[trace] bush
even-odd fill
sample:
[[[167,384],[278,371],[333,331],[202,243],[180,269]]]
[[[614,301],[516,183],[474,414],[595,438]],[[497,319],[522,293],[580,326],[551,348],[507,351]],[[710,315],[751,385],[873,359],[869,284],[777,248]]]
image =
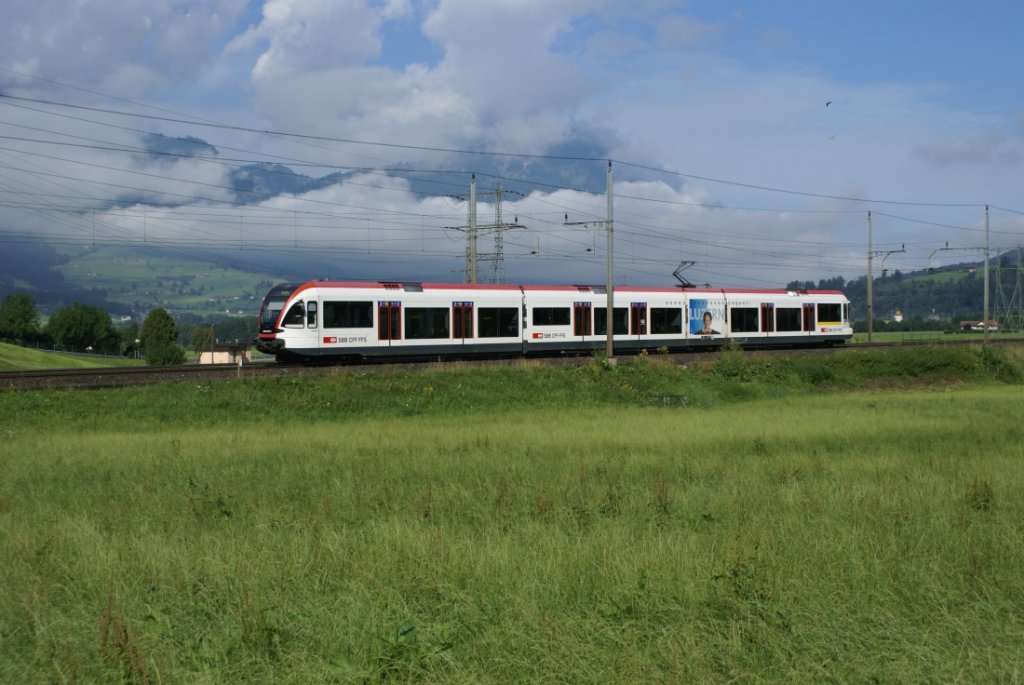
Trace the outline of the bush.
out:
[[[29,340],[38,336],[40,328],[40,317],[33,299],[27,293],[13,293],[4,298],[0,305],[0,338],[20,341]]]
[[[56,346],[62,349],[74,351],[84,351],[89,350],[100,353],[116,354],[119,346],[119,337],[108,314],[102,309],[78,303],[74,303],[55,312],[47,324],[47,332],[52,338]]]
[[[166,310],[159,308],[150,312],[143,324],[140,336],[144,352],[144,357],[147,363],[153,365],[173,365],[185,363],[184,351],[177,346],[177,328],[173,319]]]
[[[154,345],[150,345],[145,348],[145,360],[148,365],[177,365],[185,363],[185,355],[183,350],[174,343],[163,342]]]

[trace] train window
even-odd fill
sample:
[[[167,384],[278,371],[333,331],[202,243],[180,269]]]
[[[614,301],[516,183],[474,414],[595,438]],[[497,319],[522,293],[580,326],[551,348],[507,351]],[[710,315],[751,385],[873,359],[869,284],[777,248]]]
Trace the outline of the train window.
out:
[[[296,302],[289,310],[282,322],[284,326],[303,326],[305,312],[303,302]]]
[[[533,326],[568,326],[570,323],[570,307],[534,307],[532,310]]]
[[[823,323],[830,324],[837,324],[841,322],[841,303],[817,303],[817,320],[819,324]]]
[[[800,331],[802,323],[801,318],[801,309],[794,307],[780,307],[776,309],[776,328],[778,332]]]
[[[733,307],[731,310],[732,319],[731,326],[731,332],[758,332],[758,312],[757,308],[749,308]]]
[[[682,309],[676,308],[651,308],[650,313],[651,334],[682,334],[683,327],[682,316]]]
[[[307,327],[314,328],[317,326],[317,301],[310,301],[307,305],[306,320],[307,318]]]
[[[450,309],[446,307],[433,308],[419,307],[406,307],[404,311],[405,317],[405,339],[446,339],[450,337]]]
[[[629,310],[626,308],[617,308],[613,309],[613,334],[628,334]],[[605,308],[594,307],[594,329],[596,335],[607,335],[607,313]]]
[[[275,324],[278,316],[285,303],[285,299],[280,299],[268,297],[265,301],[261,309],[260,316],[260,329],[270,331]]]
[[[514,337],[519,335],[518,324],[518,311],[517,307],[505,308],[492,308],[480,307],[478,311],[478,337],[482,338],[505,337]]]
[[[373,328],[373,323],[372,309],[373,303],[368,301],[325,301],[323,309],[323,328]]]

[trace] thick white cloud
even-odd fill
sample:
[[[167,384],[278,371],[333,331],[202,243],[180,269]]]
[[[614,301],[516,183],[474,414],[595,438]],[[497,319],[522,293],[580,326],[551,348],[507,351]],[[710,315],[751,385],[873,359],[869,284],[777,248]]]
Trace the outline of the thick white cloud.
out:
[[[362,0],[268,0],[264,5],[262,22],[235,40],[230,49],[237,50],[256,45],[266,45],[253,67],[252,76],[257,85],[293,77],[297,72],[317,72],[358,65],[377,55],[380,48],[378,33],[379,26],[390,5],[383,10],[374,10]]]
[[[67,0],[16,0],[4,4],[4,20],[0,24],[0,66],[16,72],[87,89],[103,89],[108,94],[132,97],[146,97],[157,85],[185,83],[192,80],[215,52],[217,43],[226,31],[231,30],[245,7],[245,0],[197,0],[185,4],[175,0],[148,0],[144,4],[131,0],[109,0],[71,3]],[[15,74],[0,73],[0,83],[31,83]]]
[[[480,146],[538,152],[563,137],[579,103],[588,96],[588,83],[581,70],[563,50],[558,38],[591,3],[577,0],[541,3],[510,1],[483,3],[447,0],[430,9],[422,23],[423,34],[438,45],[444,55],[438,65],[410,64],[402,70],[375,66],[384,22],[408,18],[409,5],[396,2],[374,7],[354,0],[339,2],[324,0],[273,0],[265,5],[262,22],[231,43],[229,54],[249,50],[257,53],[252,71],[253,100],[261,114],[274,126],[326,135],[447,147]]]

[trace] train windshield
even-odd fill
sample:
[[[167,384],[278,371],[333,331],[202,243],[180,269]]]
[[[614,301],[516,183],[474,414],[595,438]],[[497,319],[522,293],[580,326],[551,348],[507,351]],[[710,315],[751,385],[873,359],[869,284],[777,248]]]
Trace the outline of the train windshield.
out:
[[[260,314],[259,327],[261,332],[269,332],[273,331],[277,319],[289,296],[296,288],[297,284],[281,284],[271,289],[265,297],[261,305]]]

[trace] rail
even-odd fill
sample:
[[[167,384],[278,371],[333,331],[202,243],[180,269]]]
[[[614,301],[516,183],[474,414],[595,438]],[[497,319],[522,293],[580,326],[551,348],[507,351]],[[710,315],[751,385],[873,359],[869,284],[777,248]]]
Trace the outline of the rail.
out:
[[[566,356],[547,357],[416,361],[405,360],[394,362],[378,359],[340,364],[305,365],[294,363],[285,364],[271,363],[162,366],[120,367],[80,369],[59,369],[0,372],[0,390],[113,388],[134,385],[211,380],[224,380],[295,374],[317,374],[344,367],[357,367],[363,372],[399,368],[413,370],[432,366],[439,363],[469,366],[488,364],[587,364],[593,359],[590,355]],[[776,349],[760,348],[748,350],[748,354],[826,354],[844,350],[864,350],[894,347],[980,345],[978,340],[939,340],[930,339],[892,342],[850,343],[833,347]],[[667,354],[668,359],[679,364],[699,363],[703,360],[711,360],[716,349],[710,349]],[[991,339],[989,345],[1024,345],[1024,339]],[[651,401],[672,404],[680,403],[681,397],[657,397]]]

